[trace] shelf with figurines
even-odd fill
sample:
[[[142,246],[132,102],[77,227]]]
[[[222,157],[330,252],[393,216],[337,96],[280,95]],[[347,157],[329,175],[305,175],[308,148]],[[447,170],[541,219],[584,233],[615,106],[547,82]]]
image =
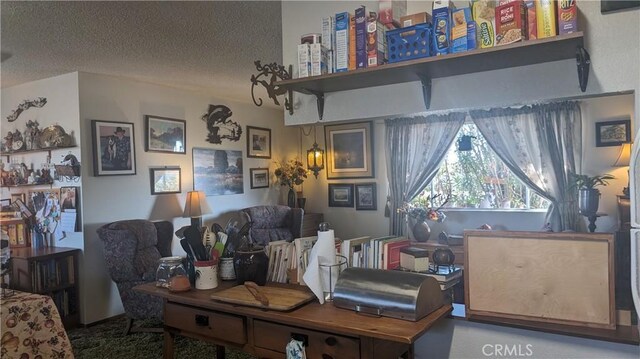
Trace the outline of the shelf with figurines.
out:
[[[17,128],[13,132],[9,131],[6,136],[2,139],[2,143],[0,149],[0,155],[9,157],[13,155],[40,152],[48,152],[54,150],[76,147],[72,136],[66,133],[63,127],[59,125],[52,125],[40,130],[38,122],[29,120],[26,125],[26,129],[21,133]]]

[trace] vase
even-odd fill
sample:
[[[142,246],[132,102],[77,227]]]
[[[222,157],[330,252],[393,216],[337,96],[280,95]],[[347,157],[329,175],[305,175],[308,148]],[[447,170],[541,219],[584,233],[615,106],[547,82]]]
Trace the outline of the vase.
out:
[[[295,193],[293,189],[294,188],[289,188],[287,200],[288,206],[291,208],[295,208],[295,202],[296,204],[295,197]]]
[[[599,206],[599,201],[600,193],[598,189],[588,189],[584,188],[579,190],[579,196],[578,201],[580,214],[587,216],[591,215],[595,215]]]
[[[429,226],[428,225],[425,221],[417,221],[412,228],[412,232],[414,237],[416,241],[421,242],[427,242],[430,236],[431,231]]]

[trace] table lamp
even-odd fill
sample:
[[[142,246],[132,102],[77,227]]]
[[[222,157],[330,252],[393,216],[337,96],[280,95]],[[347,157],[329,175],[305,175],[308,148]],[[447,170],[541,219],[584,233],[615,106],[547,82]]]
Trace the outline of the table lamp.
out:
[[[628,167],[630,163],[631,147],[631,143],[624,143],[621,147],[617,159],[613,165],[615,167]],[[628,181],[628,186],[623,189],[623,193],[627,196],[629,195],[629,178]]]
[[[206,206],[206,196],[203,192],[199,191],[188,191],[183,216],[184,218],[189,217],[191,218],[191,226],[192,226],[198,229],[201,227],[202,220],[201,218],[203,214],[209,213],[208,206]]]

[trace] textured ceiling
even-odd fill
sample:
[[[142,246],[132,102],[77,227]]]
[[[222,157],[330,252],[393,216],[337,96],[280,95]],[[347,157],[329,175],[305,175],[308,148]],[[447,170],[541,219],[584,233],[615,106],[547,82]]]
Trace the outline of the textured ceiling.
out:
[[[250,75],[256,72],[253,61],[259,59],[263,62],[281,62],[281,7],[278,1],[198,2],[18,2],[1,1],[1,41],[2,61],[1,86],[5,87],[76,71],[81,71],[128,77],[147,82],[206,92],[219,97],[250,101]]]

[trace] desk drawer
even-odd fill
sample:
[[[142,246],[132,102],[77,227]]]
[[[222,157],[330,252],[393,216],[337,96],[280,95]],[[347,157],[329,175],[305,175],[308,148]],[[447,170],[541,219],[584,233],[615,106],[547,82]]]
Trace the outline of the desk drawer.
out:
[[[209,338],[237,344],[245,344],[247,340],[245,319],[238,316],[200,309],[172,303],[165,303],[164,320],[166,326],[176,328],[184,331],[209,337]]]
[[[254,346],[267,349],[284,354],[287,343],[291,340],[292,335],[295,334],[307,338],[308,342],[306,349],[307,358],[312,359],[318,358],[327,359],[332,358],[336,359],[359,358],[359,339],[331,334],[323,332],[309,330],[257,320],[254,320]]]

